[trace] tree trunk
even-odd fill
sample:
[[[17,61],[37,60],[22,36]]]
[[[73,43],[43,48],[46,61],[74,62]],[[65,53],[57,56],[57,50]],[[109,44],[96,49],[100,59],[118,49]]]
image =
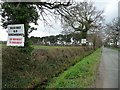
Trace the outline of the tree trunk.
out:
[[[29,47],[30,45],[29,46],[28,34],[28,30],[29,28],[27,23],[24,24],[25,30],[25,38],[24,47]]]
[[[81,31],[81,39],[86,39],[87,37],[87,32],[85,31]],[[86,42],[85,44],[82,44],[82,46],[86,46]]]
[[[87,32],[85,31],[81,31],[81,33],[82,39],[86,39],[87,35]]]

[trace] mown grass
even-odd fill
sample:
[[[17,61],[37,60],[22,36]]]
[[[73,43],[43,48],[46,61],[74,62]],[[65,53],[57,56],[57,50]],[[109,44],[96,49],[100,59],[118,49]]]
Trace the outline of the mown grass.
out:
[[[38,45],[33,45],[31,46],[35,48],[33,49],[46,49],[59,48],[60,49],[61,48],[65,49],[66,48],[79,48],[81,46],[50,46]]]
[[[77,63],[77,64],[66,71],[58,77],[56,77],[50,80],[50,81],[47,86],[47,88],[90,88],[91,86],[94,82],[96,78],[97,67],[99,63],[101,53],[101,49],[96,50],[94,53],[93,53],[90,55],[86,57],[81,61]]]

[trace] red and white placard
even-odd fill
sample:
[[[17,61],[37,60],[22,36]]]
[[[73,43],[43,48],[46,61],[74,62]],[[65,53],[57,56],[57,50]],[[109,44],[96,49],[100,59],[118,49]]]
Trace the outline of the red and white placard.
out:
[[[13,25],[8,25],[8,35],[7,46],[24,46],[24,40],[25,42],[24,37],[24,24],[15,24]]]

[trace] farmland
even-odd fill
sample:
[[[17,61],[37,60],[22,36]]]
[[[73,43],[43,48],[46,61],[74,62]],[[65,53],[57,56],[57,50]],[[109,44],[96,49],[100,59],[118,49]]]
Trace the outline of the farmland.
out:
[[[39,45],[33,45],[31,46],[35,48],[33,49],[53,49],[57,48],[61,49],[74,48],[80,48],[82,46],[51,46]]]

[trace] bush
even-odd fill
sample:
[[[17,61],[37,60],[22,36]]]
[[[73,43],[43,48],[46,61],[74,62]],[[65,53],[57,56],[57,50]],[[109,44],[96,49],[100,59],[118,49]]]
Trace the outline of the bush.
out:
[[[2,75],[2,79],[3,83],[2,81],[3,89],[4,87],[11,88],[18,87],[18,83],[21,84],[18,82],[22,80],[19,80],[22,76],[25,80],[24,73],[25,75],[26,76],[27,73],[25,72],[28,72],[29,71],[31,66],[30,57],[29,55],[24,53],[19,50],[21,49],[9,47],[4,47],[2,51],[2,73],[3,71]]]
[[[18,48],[5,47],[4,46],[2,51],[3,69],[3,84],[2,82],[3,88],[32,88],[40,84],[44,84],[42,83],[45,82],[49,79],[57,75],[65,70],[72,65],[79,61],[75,61],[80,59],[74,59],[78,57],[81,58],[85,57],[87,55],[93,51],[85,47],[81,48],[82,47],[68,48],[61,48],[43,49],[35,49],[31,54],[31,55],[20,51],[22,50]],[[42,87],[41,85],[40,87]]]

